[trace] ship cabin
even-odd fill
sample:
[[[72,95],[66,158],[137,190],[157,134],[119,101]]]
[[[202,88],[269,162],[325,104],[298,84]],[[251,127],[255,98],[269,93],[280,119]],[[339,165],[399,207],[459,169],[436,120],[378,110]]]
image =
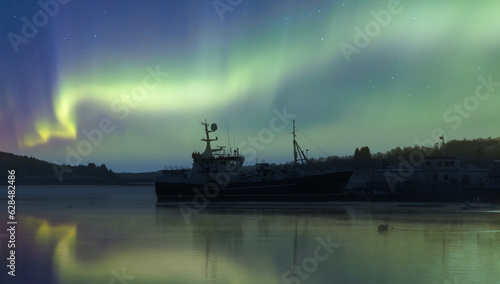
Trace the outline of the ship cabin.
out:
[[[421,164],[414,166],[410,174],[403,178],[399,169],[400,165],[388,166],[386,169],[373,171],[373,182],[379,187],[383,187],[382,184],[387,183],[386,175],[391,173],[391,176],[401,176],[400,182],[396,184],[399,187],[407,188],[416,187],[439,188],[477,187],[480,188],[488,186],[488,176],[491,170],[485,169],[479,169],[472,165],[464,165],[464,158],[457,156],[441,156],[439,157],[427,157]],[[403,167],[403,172],[408,170]],[[498,166],[500,170],[500,162]]]
[[[205,133],[206,137],[200,140],[206,142],[206,147],[204,152],[200,153],[196,151],[192,153],[193,165],[190,178],[199,182],[206,182],[211,178],[210,175],[216,174],[222,172],[229,174],[232,182],[238,182],[244,160],[244,156],[239,153],[239,149],[227,151],[226,146],[217,146],[214,150],[211,145],[211,142],[219,140],[217,136],[215,139],[210,138],[210,133],[217,131],[217,124],[211,124],[210,131],[206,122],[201,124],[205,126]]]
[[[442,157],[433,157],[425,159],[425,162],[422,167],[423,172],[427,171],[425,177],[427,181],[431,181],[432,186],[443,187],[452,186],[454,187],[458,185],[468,187],[468,186],[485,187],[488,181],[488,170],[484,169],[479,169],[472,165],[465,166],[463,162],[464,158],[456,156],[444,156]]]
[[[461,157],[434,157],[432,158],[426,158],[425,161],[423,165],[423,169],[431,171],[444,171],[457,170],[461,168],[463,164],[463,160],[465,160]]]

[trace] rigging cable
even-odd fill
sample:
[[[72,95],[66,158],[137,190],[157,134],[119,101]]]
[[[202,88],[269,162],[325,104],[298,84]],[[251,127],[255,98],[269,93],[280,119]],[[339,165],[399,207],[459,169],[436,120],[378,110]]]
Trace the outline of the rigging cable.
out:
[[[329,155],[321,148],[309,138],[299,129],[297,128],[295,129],[299,131],[297,132],[299,132],[307,139],[315,146],[327,156],[325,157],[329,157]]]

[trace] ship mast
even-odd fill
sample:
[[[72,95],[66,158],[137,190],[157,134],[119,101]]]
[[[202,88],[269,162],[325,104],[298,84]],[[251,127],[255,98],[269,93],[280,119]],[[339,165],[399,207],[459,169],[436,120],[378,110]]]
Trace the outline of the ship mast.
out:
[[[444,158],[445,150],[445,140],[444,135],[438,138],[442,140],[442,155]]]
[[[205,119],[205,122],[203,123],[202,121],[202,125],[206,126],[205,127],[206,138],[202,138],[201,141],[205,141],[207,144],[206,143],[206,148],[204,152],[202,154],[203,157],[213,157],[213,152],[219,150],[212,150],[210,142],[219,140],[217,136],[215,139],[211,139],[209,135],[209,133],[214,132],[217,130],[217,126],[214,122],[211,126],[211,130],[208,129],[208,124]]]
[[[298,163],[299,160],[303,166],[306,162],[309,166],[310,165],[308,160],[305,154],[304,153],[296,140],[296,135],[295,120],[293,120],[293,133],[292,131],[293,136],[293,140],[294,156],[294,164],[297,165]]]

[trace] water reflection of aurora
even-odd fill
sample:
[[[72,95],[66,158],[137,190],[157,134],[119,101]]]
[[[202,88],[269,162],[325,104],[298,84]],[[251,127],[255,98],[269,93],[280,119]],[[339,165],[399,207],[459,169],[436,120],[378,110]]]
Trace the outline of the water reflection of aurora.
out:
[[[186,224],[176,206],[156,206],[153,225],[143,225],[144,220],[152,216],[137,215],[137,221],[128,223],[115,216],[110,223],[109,216],[101,219],[93,215],[89,220],[63,223],[57,223],[33,217],[23,219],[39,250],[52,257],[52,269],[59,283],[109,283],[118,272],[135,278],[128,283],[280,283],[283,273],[313,254],[314,249],[317,245],[316,238],[331,236],[332,240],[341,244],[327,261],[320,263],[317,270],[307,279],[307,283],[363,283],[369,281],[403,283],[416,279],[428,280],[443,283],[444,279],[460,279],[460,283],[490,283],[500,277],[497,266],[499,255],[500,226],[496,214],[455,211],[447,211],[449,207],[417,209],[385,205],[332,205],[304,210],[303,206],[288,205],[277,208],[229,208],[210,206],[191,218],[191,224]],[[390,228],[386,234],[380,234],[377,229],[381,223],[388,223]],[[125,211],[113,214],[126,215]]]
[[[93,255],[82,256],[79,252],[83,248],[77,248],[87,244],[84,237],[78,235],[77,224],[51,225],[45,220],[29,217],[27,223],[36,228],[35,239],[38,245],[48,247],[54,246],[52,263],[54,271],[60,283],[107,283],[118,276],[132,277],[141,283],[184,283],[198,283],[207,276],[204,270],[206,260],[203,256],[191,255],[187,248],[164,247],[160,249],[154,246],[148,246],[149,241],[144,237],[144,247],[128,246],[125,242],[119,244],[119,248],[107,247],[99,250],[91,249]],[[226,272],[217,276],[217,281],[221,283],[238,283],[239,279],[252,279],[257,282],[260,278],[271,279],[272,275],[266,275],[266,273],[256,273],[221,256],[217,256],[218,270]],[[120,283],[120,279],[116,279],[115,283]]]

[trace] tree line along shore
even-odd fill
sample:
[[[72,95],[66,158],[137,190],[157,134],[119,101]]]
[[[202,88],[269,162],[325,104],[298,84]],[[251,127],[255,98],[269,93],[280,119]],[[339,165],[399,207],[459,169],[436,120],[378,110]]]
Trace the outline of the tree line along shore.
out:
[[[355,149],[353,155],[339,156],[332,156],[308,159],[313,169],[320,171],[333,170],[382,169],[387,166],[400,163],[401,158],[408,159],[411,154],[416,152],[422,153],[422,157],[428,158],[444,156],[461,156],[464,160],[464,164],[474,165],[479,168],[486,168],[490,166],[493,160],[500,160],[500,138],[481,138],[475,139],[452,140],[442,144],[437,143],[432,146],[397,147],[384,153],[380,152],[372,154],[368,146]],[[136,184],[153,182],[156,175],[160,174],[161,170],[143,173],[115,173],[104,164],[99,166],[93,163],[75,166],[54,164],[31,157],[15,155],[10,153],[0,152],[0,171],[5,172],[12,169],[16,170],[16,183],[21,184]],[[279,165],[271,164],[269,166],[284,169],[294,168],[293,162]]]

